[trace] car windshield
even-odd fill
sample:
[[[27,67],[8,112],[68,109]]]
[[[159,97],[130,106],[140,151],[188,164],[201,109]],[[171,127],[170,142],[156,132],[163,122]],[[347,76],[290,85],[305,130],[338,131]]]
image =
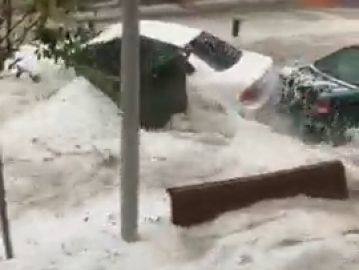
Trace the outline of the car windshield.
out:
[[[190,51],[207,63],[211,67],[218,71],[222,71],[227,69],[231,67],[239,61],[242,55],[241,51],[224,41],[206,32],[202,32],[202,33],[189,43]]]
[[[354,85],[359,86],[359,47],[351,47],[349,48],[345,48],[335,52],[315,62],[314,65],[320,71],[333,77],[343,81]]]

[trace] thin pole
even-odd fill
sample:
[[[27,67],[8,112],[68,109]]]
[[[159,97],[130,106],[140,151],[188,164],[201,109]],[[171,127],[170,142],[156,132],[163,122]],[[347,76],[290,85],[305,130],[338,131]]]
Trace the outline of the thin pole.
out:
[[[5,249],[5,254],[7,259],[12,259],[13,257],[13,251],[11,238],[10,233],[8,216],[7,209],[6,196],[4,180],[4,168],[2,158],[2,156],[0,156],[0,214],[1,220],[2,236]]]
[[[138,7],[138,0],[122,0],[123,20],[123,29],[121,49],[121,106],[123,113],[121,139],[121,234],[123,239],[128,242],[136,241],[138,237],[137,229],[138,225],[138,193],[139,171],[139,89],[140,85],[139,66],[139,46],[140,40],[139,36]]]

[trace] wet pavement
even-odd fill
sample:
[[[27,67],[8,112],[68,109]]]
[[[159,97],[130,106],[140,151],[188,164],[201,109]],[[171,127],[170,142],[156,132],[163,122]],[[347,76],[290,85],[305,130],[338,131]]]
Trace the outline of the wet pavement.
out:
[[[258,10],[252,9],[235,9],[231,11],[213,13],[197,14],[189,16],[160,16],[158,20],[177,22],[186,25],[206,30],[234,44],[238,47],[258,52],[272,56],[276,63],[280,65],[291,63],[297,60],[304,62],[311,61],[332,51],[343,46],[359,43],[359,9],[351,8],[352,9],[345,8],[319,9],[313,10],[289,8],[270,8],[266,7]],[[232,37],[232,20],[237,17],[242,21],[240,31],[240,37]],[[101,23],[96,26],[101,30],[106,24]]]
[[[260,11],[244,12],[236,11],[218,14],[201,15],[188,17],[166,18],[160,19],[177,22],[207,30],[241,48],[255,51],[272,56],[276,63],[280,65],[292,63],[296,60],[303,62],[307,62],[324,55],[340,47],[359,43],[359,9],[302,10],[290,9],[291,10],[278,11],[274,10],[268,11]],[[242,19],[240,36],[235,38],[231,36],[231,27],[233,18],[238,18]]]

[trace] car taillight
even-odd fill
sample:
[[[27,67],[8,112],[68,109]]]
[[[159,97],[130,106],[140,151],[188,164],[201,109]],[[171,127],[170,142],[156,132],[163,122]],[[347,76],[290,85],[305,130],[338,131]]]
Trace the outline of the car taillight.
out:
[[[330,101],[331,100],[318,100],[316,103],[316,113],[319,114],[327,114],[331,112],[332,108]]]
[[[242,92],[239,96],[239,100],[242,104],[247,105],[252,104],[256,102],[257,102],[260,97],[260,91],[256,88],[251,88]]]

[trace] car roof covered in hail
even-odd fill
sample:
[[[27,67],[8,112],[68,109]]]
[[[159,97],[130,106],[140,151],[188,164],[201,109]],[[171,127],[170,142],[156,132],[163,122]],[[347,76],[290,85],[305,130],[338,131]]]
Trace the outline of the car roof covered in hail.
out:
[[[178,47],[183,47],[197,36],[203,31],[201,30],[174,23],[152,20],[140,20],[140,35],[149,38],[161,41],[165,43],[173,44]],[[116,23],[118,24],[113,24],[104,29],[98,36],[91,40],[88,44],[94,44],[106,42],[110,41],[114,39],[122,37],[122,23]]]

